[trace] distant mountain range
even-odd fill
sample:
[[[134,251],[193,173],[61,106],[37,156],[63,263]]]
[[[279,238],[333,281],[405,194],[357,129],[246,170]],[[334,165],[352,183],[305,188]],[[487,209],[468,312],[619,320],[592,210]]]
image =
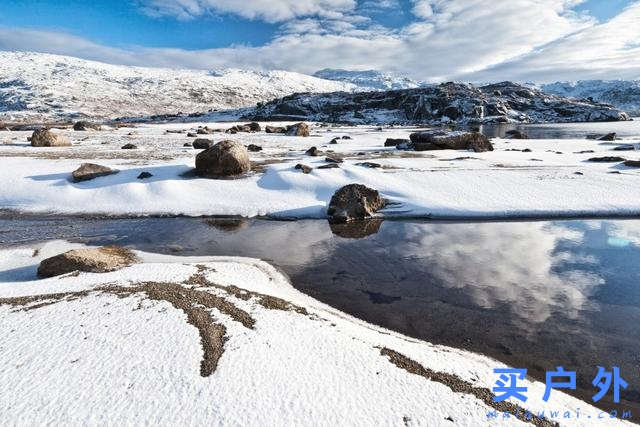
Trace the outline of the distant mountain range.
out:
[[[626,111],[635,116],[640,116],[640,80],[629,81],[617,80],[585,80],[574,82],[559,82],[548,84],[539,85],[540,89],[548,93],[580,99],[592,99],[596,101],[607,103]]]
[[[356,71],[337,69],[331,69],[327,68],[316,72],[313,76],[323,79],[348,83],[352,84],[364,90],[385,90],[408,89],[428,86],[429,84],[413,80],[406,77],[400,77],[374,70]]]

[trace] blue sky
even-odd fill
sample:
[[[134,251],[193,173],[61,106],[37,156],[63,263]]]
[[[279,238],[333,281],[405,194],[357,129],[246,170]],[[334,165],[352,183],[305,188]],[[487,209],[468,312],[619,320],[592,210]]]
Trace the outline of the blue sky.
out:
[[[590,49],[585,42],[600,34],[596,44],[627,58],[623,67],[625,74],[638,75],[638,55],[633,46],[640,38],[640,33],[632,25],[640,27],[639,0],[400,0],[92,0],[0,0],[0,50],[32,50],[69,55],[112,63],[202,68],[246,67],[251,68],[281,68],[304,72],[325,67],[359,69],[371,68],[410,76],[422,80],[438,80],[468,76],[492,78],[492,74],[521,75],[520,79],[537,78],[513,67],[516,61],[531,63],[541,52],[558,51],[568,43],[578,47],[571,38],[580,37],[586,39],[581,49]],[[595,69],[582,63],[578,74],[622,76],[613,66]],[[314,57],[295,57],[290,49],[307,49],[314,52]],[[546,70],[538,79],[549,79],[555,70]],[[568,66],[557,66],[558,75],[569,73]],[[620,68],[618,57],[610,59]],[[605,47],[601,38],[611,38]]]

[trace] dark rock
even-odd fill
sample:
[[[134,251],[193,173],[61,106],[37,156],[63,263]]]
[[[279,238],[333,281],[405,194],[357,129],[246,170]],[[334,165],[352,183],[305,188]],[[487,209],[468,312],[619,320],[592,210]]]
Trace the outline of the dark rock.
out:
[[[384,144],[385,147],[396,147],[400,144],[409,144],[411,141],[408,139],[401,139],[387,138]]]
[[[325,160],[325,162],[330,163],[343,163],[343,161],[341,158],[333,157],[326,157]]]
[[[192,147],[192,143],[188,142],[187,142],[183,144],[183,147]]]
[[[584,151],[574,152],[574,154],[588,154],[596,152],[593,150],[582,150]]]
[[[234,133],[243,132],[248,133],[253,131],[249,125],[235,125],[225,131],[227,133],[236,134]]]
[[[640,161],[636,160],[628,160],[624,162],[624,165],[628,167],[640,168]]]
[[[135,145],[131,143],[127,143],[121,147],[121,149],[128,150],[132,149],[136,149],[139,148]]]
[[[341,188],[335,192],[331,199],[327,210],[327,214],[331,223],[343,223],[355,220],[361,220],[371,216],[386,205],[386,201],[380,196],[378,191],[359,184],[351,184]]]
[[[249,128],[251,132],[259,132],[261,131],[261,127],[259,123],[255,122],[252,122],[245,125],[245,126]]]
[[[373,235],[378,233],[384,220],[373,218],[360,221],[355,221],[344,223],[330,223],[331,232],[335,235],[344,238],[358,239]]]
[[[192,145],[194,149],[207,149],[213,146],[214,142],[211,140],[203,138],[198,138],[193,141]]]
[[[228,140],[224,140],[199,153],[196,157],[196,173],[201,176],[208,177],[219,177],[239,175],[250,171],[251,167],[247,149],[241,144],[237,142]]]
[[[574,175],[581,175],[579,176],[585,175],[581,172],[574,172]]]
[[[308,137],[310,133],[310,130],[308,124],[303,122],[301,122],[296,124],[288,126],[287,127],[286,131],[286,135],[291,136],[295,136]]]
[[[315,157],[320,155],[320,151],[316,148],[318,147],[313,146],[306,151],[305,154],[309,156],[313,156]]]
[[[99,124],[93,123],[86,121],[79,121],[74,124],[73,129],[76,131],[88,131],[92,130],[95,131],[99,131],[101,130],[101,126]]]
[[[145,179],[150,178],[154,175],[149,172],[143,171],[137,177],[137,179]]]
[[[383,167],[379,164],[374,162],[361,162],[355,164],[357,165],[368,168],[378,168]]]
[[[30,140],[31,146],[36,147],[48,147],[67,146],[71,146],[71,142],[63,136],[54,133],[48,129],[42,129],[34,130]]]
[[[529,139],[528,135],[527,135],[522,132],[518,130],[510,130],[505,133],[505,137],[511,139]]]
[[[317,167],[317,169],[326,169],[339,168],[339,165],[336,163],[331,163],[323,165]]]
[[[187,137],[195,138],[197,137],[197,133],[192,132],[188,132],[187,135]]]
[[[300,170],[304,173],[307,174],[308,174],[312,171],[313,167],[312,169],[310,166],[298,163],[295,167],[295,169]]]
[[[616,137],[616,133],[614,132],[610,133],[609,133],[599,138],[598,139],[598,140],[603,141],[615,141]]]
[[[56,256],[45,259],[40,264],[37,271],[38,276],[43,277],[52,277],[77,271],[97,273],[102,273],[114,271],[128,266],[138,261],[134,253],[127,249],[121,247],[111,246],[106,247],[86,249],[75,249]]]
[[[625,158],[614,156],[606,156],[602,157],[596,157],[588,159],[589,162],[622,162],[626,160]]]
[[[339,138],[335,137],[337,138],[333,138],[330,142],[330,144],[338,144]]]
[[[266,127],[265,125],[265,132],[268,133],[286,133],[286,128],[284,127],[280,127],[267,125]]]
[[[211,134],[214,132],[213,130],[208,128],[209,127],[205,127],[203,128],[199,128],[196,133],[201,135],[204,134]]]
[[[350,140],[352,139],[351,136],[345,135],[340,139],[346,140]]]
[[[88,163],[83,163],[79,168],[72,172],[73,181],[78,182],[90,180],[100,177],[115,174],[119,171],[108,167],[96,164]]]
[[[247,150],[251,152],[257,152],[262,151],[262,147],[254,144],[250,144],[247,146]]]
[[[612,149],[615,151],[634,151],[635,149],[636,148],[632,145],[622,145],[614,148]]]
[[[527,153],[532,152],[532,150],[528,148],[526,148],[521,151]]]
[[[487,137],[482,134],[474,132],[455,131],[451,132],[440,130],[431,130],[427,131],[418,132],[410,134],[410,139],[416,151],[438,150],[447,149],[459,150],[464,149],[471,149],[476,152],[493,151],[493,146]]]

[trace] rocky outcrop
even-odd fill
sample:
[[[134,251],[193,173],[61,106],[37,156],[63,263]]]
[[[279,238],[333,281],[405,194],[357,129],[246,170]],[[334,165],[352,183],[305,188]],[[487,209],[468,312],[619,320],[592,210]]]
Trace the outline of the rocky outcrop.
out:
[[[456,131],[450,132],[442,130],[431,130],[413,133],[410,136],[411,144],[408,146],[416,151],[443,150],[447,149],[458,150],[470,149],[476,152],[480,152],[493,151],[493,146],[487,137],[477,132],[470,132]]]
[[[386,205],[386,201],[382,198],[377,190],[372,189],[360,184],[351,184],[343,187],[336,191],[330,200],[327,212],[330,222],[335,223],[343,223],[355,220],[361,220],[370,217],[376,212],[381,209]]]
[[[48,129],[39,129],[34,131],[32,135],[30,140],[32,146],[37,147],[50,147],[67,146],[71,146],[71,142],[63,136],[54,133]]]
[[[303,122],[299,122],[301,123],[295,123],[297,124],[287,126],[285,134],[288,136],[293,136],[308,137],[310,133],[308,124]]]
[[[102,127],[98,124],[86,121],[79,121],[75,123],[73,127],[74,131],[100,131]]]
[[[78,271],[85,272],[102,273],[114,271],[128,266],[138,261],[134,253],[127,249],[121,247],[111,246],[91,249],[77,249],[43,260],[39,266],[37,272],[39,277],[51,277]]]
[[[452,122],[470,124],[493,123],[519,123],[617,121],[630,119],[627,114],[609,105],[587,100],[577,100],[548,94],[537,89],[509,82],[477,87],[461,83],[448,83],[413,89],[349,93],[339,92],[320,94],[301,93],[274,100],[257,107],[250,113],[245,115],[245,119],[256,120],[300,120],[362,124],[386,123],[413,124]]]
[[[239,175],[250,171],[251,167],[247,149],[241,144],[237,142],[229,140],[224,140],[219,142],[212,147],[200,152],[196,157],[196,173],[200,176],[213,178]]]

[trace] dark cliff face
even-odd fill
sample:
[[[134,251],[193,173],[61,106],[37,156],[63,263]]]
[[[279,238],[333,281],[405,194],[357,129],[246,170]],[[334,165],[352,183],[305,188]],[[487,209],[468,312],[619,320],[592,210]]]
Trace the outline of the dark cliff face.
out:
[[[461,83],[445,83],[428,87],[411,89],[352,93],[340,92],[321,94],[300,93],[275,100],[258,107],[244,118],[255,120],[307,120],[364,124],[385,123],[408,124],[420,123],[451,122],[470,124],[510,122],[528,123],[553,122],[618,121],[629,119],[625,113],[609,105],[583,100],[579,101],[547,94],[539,90],[510,82],[505,82],[479,87]]]

